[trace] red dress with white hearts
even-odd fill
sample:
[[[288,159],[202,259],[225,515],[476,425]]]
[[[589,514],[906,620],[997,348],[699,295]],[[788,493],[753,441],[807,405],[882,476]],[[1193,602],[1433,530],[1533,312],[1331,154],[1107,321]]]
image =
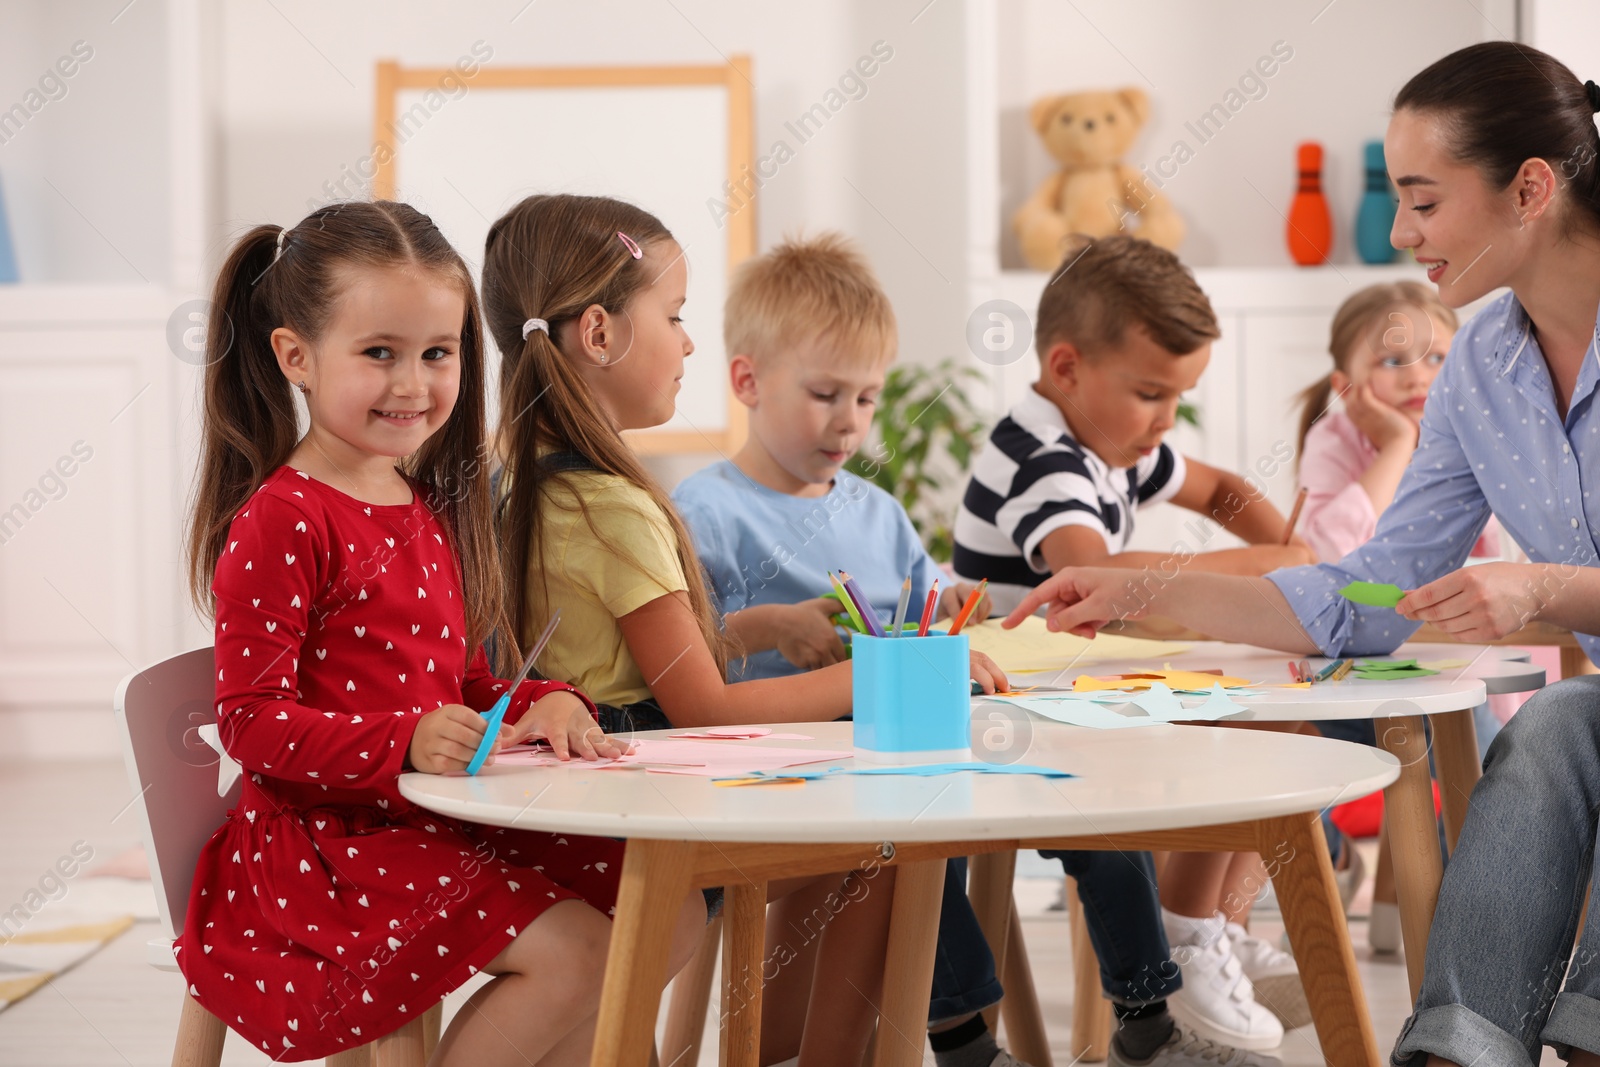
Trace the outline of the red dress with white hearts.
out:
[[[493,959],[526,926],[557,900],[582,899],[605,915],[613,910],[622,852],[620,841],[479,826],[431,814],[401,797],[396,784],[420,715],[450,702],[487,710],[502,691],[480,648],[467,654],[458,568],[445,529],[417,494],[412,505],[370,506],[286,466],[274,473],[236,516],[215,573],[217,712],[223,744],[245,771],[240,801],[202,851],[176,956],[195,1000],[277,1061],[311,1060],[375,1040],[423,1012]],[[532,680],[523,684],[505,720],[519,720],[532,699],[571,686]]]

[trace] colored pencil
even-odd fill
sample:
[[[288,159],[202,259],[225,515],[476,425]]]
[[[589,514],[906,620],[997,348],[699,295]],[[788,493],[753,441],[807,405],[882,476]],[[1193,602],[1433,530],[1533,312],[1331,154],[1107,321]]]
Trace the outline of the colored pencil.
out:
[[[838,594],[844,608],[855,625],[858,632],[864,633],[868,632],[867,628],[855,606],[854,600],[840,580],[830,571],[829,576]]]
[[[880,638],[886,637],[885,631],[869,601],[853,578],[841,569],[839,573],[847,593],[855,600],[858,612],[866,627],[868,633],[872,636]]]
[[[918,636],[926,636],[935,614],[937,603],[939,581],[936,577],[925,602],[917,633]]]
[[[1301,488],[1298,493],[1287,522],[1282,544],[1288,545],[1293,536],[1295,528],[1308,494],[1307,488]]]
[[[902,624],[906,621],[911,593],[911,578],[909,574],[904,580],[896,608],[891,620],[890,634],[894,637],[900,637]]]
[[[960,631],[980,601],[987,586],[987,579],[983,579],[969,596],[948,631],[949,636],[957,636]]]

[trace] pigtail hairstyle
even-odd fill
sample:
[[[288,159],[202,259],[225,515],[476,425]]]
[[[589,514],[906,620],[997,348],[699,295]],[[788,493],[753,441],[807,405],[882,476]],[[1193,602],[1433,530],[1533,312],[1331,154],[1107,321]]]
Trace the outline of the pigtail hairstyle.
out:
[[[1600,89],[1592,92],[1563,63],[1536,48],[1510,41],[1489,41],[1464,48],[1443,57],[1410,79],[1395,97],[1394,111],[1410,110],[1443,118],[1446,142],[1457,161],[1476,167],[1493,190],[1506,189],[1524,162],[1535,157],[1546,160],[1573,195],[1573,210],[1566,218],[1568,235],[1576,228],[1600,231],[1600,134],[1593,117],[1600,108]]]
[[[542,451],[577,454],[590,469],[622,479],[647,494],[669,522],[687,584],[690,605],[719,668],[725,668],[726,654],[700,562],[675,507],[604,413],[574,361],[556,342],[560,327],[596,304],[617,317],[636,294],[656,281],[646,260],[635,258],[627,241],[644,250],[673,238],[661,221],[640,208],[611,198],[539,194],[523,200],[493,224],[487,237],[482,279],[486,320],[501,354],[501,427],[498,440],[504,467],[496,516],[506,580],[508,615],[517,628],[548,612],[550,596],[541,568],[538,590],[530,590],[529,561],[543,556],[541,511],[556,484],[568,489],[598,541],[609,543],[574,484],[575,472],[539,464]],[[523,328],[531,317],[546,320],[549,331]]]
[[[1421,313],[1431,324],[1436,321],[1454,332],[1459,324],[1455,312],[1443,303],[1433,287],[1414,281],[1374,284],[1359,291],[1344,301],[1334,315],[1330,330],[1329,351],[1336,370],[1348,375],[1352,360],[1362,344],[1382,338],[1389,316],[1409,310]],[[1297,395],[1296,402],[1301,408],[1296,451],[1297,463],[1304,451],[1306,439],[1312,427],[1328,410],[1333,398],[1331,372]]]
[[[271,473],[286,462],[299,440],[296,403],[270,343],[272,330],[287,326],[312,342],[323,334],[342,295],[345,269],[415,267],[427,270],[459,287],[466,305],[460,344],[460,389],[450,419],[398,468],[424,487],[426,500],[451,537],[459,563],[469,651],[507,628],[499,565],[495,553],[484,441],[486,424],[482,326],[476,294],[464,262],[426,215],[400,202],[337,203],[319,209],[285,232],[274,226],[255,226],[235,245],[216,279],[206,343],[202,436],[197,483],[188,534],[189,587],[194,604],[208,617],[214,609],[211,582],[233,518]]]

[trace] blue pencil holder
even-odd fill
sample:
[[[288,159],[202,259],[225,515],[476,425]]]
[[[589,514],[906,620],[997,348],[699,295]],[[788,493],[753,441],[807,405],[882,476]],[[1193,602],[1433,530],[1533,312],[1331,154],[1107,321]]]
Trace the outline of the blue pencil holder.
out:
[[[901,764],[970,760],[971,700],[968,638],[932,633],[925,637],[878,638],[860,634],[852,637],[854,750],[857,757],[870,762]]]

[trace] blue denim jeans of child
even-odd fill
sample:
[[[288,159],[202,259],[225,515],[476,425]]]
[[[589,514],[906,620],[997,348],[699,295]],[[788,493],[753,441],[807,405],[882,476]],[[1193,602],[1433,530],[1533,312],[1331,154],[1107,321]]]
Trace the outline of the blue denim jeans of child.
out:
[[[1134,1006],[1165,998],[1182,987],[1178,967],[1171,961],[1161,919],[1152,858],[1147,852],[1040,852],[1043,856],[1060,860],[1066,873],[1076,879],[1091,940],[1101,963],[1102,988],[1108,998]],[[929,1014],[930,1025],[979,1011],[1001,1000],[1002,988],[995,974],[994,959],[965,895],[966,859],[948,860]]]
[[[1600,909],[1591,908],[1582,940],[1572,947],[1593,870],[1600,791],[1600,677],[1578,677],[1557,682],[1533,695],[1492,743],[1482,779],[1473,791],[1461,837],[1445,873],[1429,939],[1424,980],[1412,1017],[1405,1023],[1391,1057],[1394,1064],[1420,1067],[1428,1053],[1475,1067],[1531,1067],[1547,1043],[1566,1056],[1573,1048],[1600,1053]]]

